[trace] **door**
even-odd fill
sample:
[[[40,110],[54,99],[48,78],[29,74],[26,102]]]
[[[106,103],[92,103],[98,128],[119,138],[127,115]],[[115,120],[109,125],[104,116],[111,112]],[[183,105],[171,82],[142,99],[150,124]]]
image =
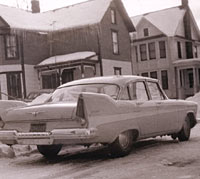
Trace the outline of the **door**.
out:
[[[166,132],[174,131],[178,126],[178,114],[176,104],[174,101],[166,99],[163,93],[160,89],[158,83],[154,82],[147,82],[148,86],[151,97],[151,100],[154,101],[157,107],[157,122],[156,124],[157,128],[157,132],[161,134],[161,133],[166,134]]]
[[[22,98],[21,82],[20,73],[18,72],[15,73],[15,72],[11,73],[7,73],[7,79],[8,95],[9,95],[8,99],[18,98]]]
[[[136,109],[134,114],[140,129],[140,133],[141,137],[150,136],[154,136],[152,135],[156,133],[157,111],[157,107],[155,102],[151,100],[149,100],[149,96],[148,96],[145,84],[143,81],[140,81],[132,83],[129,86],[129,94],[132,101],[132,102],[136,104]]]

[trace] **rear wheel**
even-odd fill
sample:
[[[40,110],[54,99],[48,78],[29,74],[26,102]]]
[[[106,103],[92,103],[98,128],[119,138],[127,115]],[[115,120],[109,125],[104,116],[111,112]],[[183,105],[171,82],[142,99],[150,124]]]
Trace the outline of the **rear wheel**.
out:
[[[181,130],[178,134],[178,137],[179,141],[188,141],[190,137],[190,133],[191,129],[189,117],[188,119],[188,116],[184,122],[183,126]]]
[[[122,133],[121,133],[111,145],[110,143],[110,152],[111,156],[116,157],[121,157],[127,155],[131,152],[133,144],[133,135],[131,131],[126,131]]]
[[[56,156],[57,156],[57,155],[60,151],[62,149],[62,145],[37,145],[37,148],[40,153],[45,157],[48,158],[52,158]]]

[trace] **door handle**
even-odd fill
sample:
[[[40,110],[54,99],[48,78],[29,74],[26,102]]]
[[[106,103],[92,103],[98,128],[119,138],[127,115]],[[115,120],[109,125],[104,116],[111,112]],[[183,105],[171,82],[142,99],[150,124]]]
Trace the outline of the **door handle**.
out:
[[[144,103],[142,102],[136,102],[137,105],[142,105]]]
[[[163,103],[161,102],[156,102],[156,104],[161,105]]]

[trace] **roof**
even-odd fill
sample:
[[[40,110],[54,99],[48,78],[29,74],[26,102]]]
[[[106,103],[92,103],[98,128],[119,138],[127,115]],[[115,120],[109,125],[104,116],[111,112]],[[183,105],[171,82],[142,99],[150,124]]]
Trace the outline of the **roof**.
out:
[[[81,52],[77,52],[69,54],[63,55],[59,55],[48,58],[44,60],[40,63],[37,65],[35,66],[38,67],[47,66],[57,64],[61,64],[69,62],[73,62],[75,61],[82,60],[96,56],[96,54],[97,53],[88,51],[85,51]],[[93,60],[97,60],[95,59],[90,59]]]
[[[182,6],[177,6],[179,7],[175,7],[157,11],[148,13],[141,15],[133,17],[131,17],[131,19],[135,27],[140,23],[143,18],[150,22],[151,23],[155,26],[162,32],[166,35],[169,36],[174,36],[176,33],[178,26],[180,22],[183,18],[186,12],[186,9],[182,8],[180,7]]]
[[[70,82],[67,83],[60,86],[59,88],[65,87],[68,86],[84,84],[99,83],[116,84],[120,86],[123,86],[130,81],[140,80],[144,80],[159,81],[156,79],[154,79],[146,77],[131,75],[114,75],[116,76],[111,76],[95,77],[89,78],[77,80]]]
[[[183,67],[190,68],[191,66],[195,66],[200,65],[200,58],[195,58],[191,59],[187,59],[177,60],[173,62],[173,65],[177,67]]]
[[[2,5],[0,5],[0,15],[3,20],[8,25],[13,29],[20,29],[40,31],[51,31],[62,30],[71,28],[75,28],[84,26],[96,24],[100,23],[105,13],[109,7],[112,1],[116,2],[117,6],[121,6],[121,9],[123,9],[123,5],[118,2],[121,0],[92,0],[73,5],[54,10],[49,11],[41,13],[34,13],[22,10],[23,9],[14,8]],[[129,28],[134,29],[133,25],[131,21],[126,20],[125,22]],[[126,16],[125,12],[122,13],[124,19],[129,19],[128,15]]]

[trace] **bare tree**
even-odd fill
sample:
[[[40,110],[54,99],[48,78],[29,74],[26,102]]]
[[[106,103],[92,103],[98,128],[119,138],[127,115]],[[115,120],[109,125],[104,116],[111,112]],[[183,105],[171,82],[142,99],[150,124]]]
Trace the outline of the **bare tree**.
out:
[[[30,0],[15,0],[16,4],[16,7],[21,8],[26,10],[30,10]]]

